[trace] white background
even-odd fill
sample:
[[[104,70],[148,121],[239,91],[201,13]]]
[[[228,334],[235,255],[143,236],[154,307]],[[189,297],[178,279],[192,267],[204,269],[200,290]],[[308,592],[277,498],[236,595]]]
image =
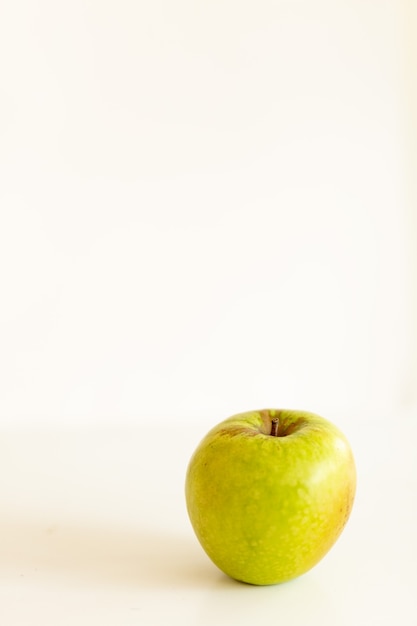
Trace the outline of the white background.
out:
[[[3,607],[7,623],[95,624],[166,623],[170,614],[153,613],[172,581],[178,623],[199,623],[194,608],[203,591],[208,608],[223,599],[225,617],[235,604],[254,601],[219,582],[195,544],[184,511],[182,483],[188,457],[205,430],[232,413],[266,406],[300,408],[322,413],[340,425],[354,443],[363,487],[350,537],[329,569],[284,591],[289,611],[293,597],[314,600],[313,617],[322,625],[329,597],[317,600],[313,585],[334,586],[334,598],[343,598],[350,580],[365,572],[368,580],[395,562],[404,577],[389,584],[393,612],[399,592],[404,607],[412,573],[404,558],[417,550],[400,521],[415,516],[415,465],[406,465],[411,443],[396,447],[388,463],[388,430],[415,432],[417,392],[417,221],[416,217],[417,91],[414,35],[417,24],[414,3],[390,0],[217,2],[49,1],[3,1],[0,13],[0,427],[8,452],[2,455],[5,560],[3,576],[9,581]],[[113,579],[103,575],[136,546],[147,546],[150,574],[144,565],[126,581],[121,563]],[[141,590],[142,613],[118,614],[124,592],[135,593],[135,581]],[[94,590],[105,586],[114,614],[90,600],[85,574]],[[380,533],[366,567],[355,568],[376,524]],[[361,595],[345,624],[360,624],[361,605],[368,624],[371,607]],[[57,602],[74,608],[58,619],[49,595],[51,582]],[[188,594],[197,584],[185,562],[196,564],[199,594]],[[305,615],[286,613],[288,624],[305,623]],[[391,499],[391,516],[383,527],[386,498]],[[219,615],[207,612],[200,619],[220,624]],[[400,536],[403,548],[397,555],[391,542]],[[75,588],[59,584],[66,571]],[[329,614],[329,623],[342,623],[340,615]],[[389,610],[381,610],[381,619],[395,619]],[[384,545],[390,557],[378,562]]]

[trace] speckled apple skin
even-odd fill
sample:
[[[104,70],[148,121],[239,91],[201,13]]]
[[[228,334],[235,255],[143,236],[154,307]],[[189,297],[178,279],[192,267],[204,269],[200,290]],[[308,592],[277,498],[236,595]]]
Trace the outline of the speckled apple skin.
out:
[[[196,535],[207,554],[224,573],[237,580],[257,585],[268,585],[284,582],[304,574],[322,559],[338,538],[348,519],[352,508],[356,486],[356,470],[351,448],[345,436],[331,423],[318,415],[299,411],[267,409],[235,415],[214,427],[200,443],[189,463],[186,478],[186,500],[189,516]],[[279,436],[270,436],[273,417],[279,417]]]

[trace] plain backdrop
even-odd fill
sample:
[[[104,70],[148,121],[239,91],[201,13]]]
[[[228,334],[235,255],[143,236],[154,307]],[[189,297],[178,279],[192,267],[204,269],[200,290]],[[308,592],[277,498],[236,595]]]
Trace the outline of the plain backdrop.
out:
[[[1,85],[0,308],[0,423],[10,425],[140,422],[156,418],[173,421],[222,418],[232,412],[263,406],[297,407],[354,418],[412,402],[416,398],[415,249],[417,245],[415,207],[412,203],[415,76],[410,23],[412,4],[370,1],[180,2],[26,2],[2,2],[0,28]]]
[[[262,624],[358,626],[404,624],[415,626],[417,479],[415,447],[417,405],[417,58],[416,54],[417,4],[412,0],[171,0],[0,1],[0,619],[8,626],[64,626]],[[185,510],[183,483],[188,458],[207,429],[234,412],[266,407],[300,408],[323,414],[341,427],[352,443],[358,468],[358,492],[352,518],[336,547],[310,575],[278,588],[256,589],[231,582],[208,561],[193,535]]]

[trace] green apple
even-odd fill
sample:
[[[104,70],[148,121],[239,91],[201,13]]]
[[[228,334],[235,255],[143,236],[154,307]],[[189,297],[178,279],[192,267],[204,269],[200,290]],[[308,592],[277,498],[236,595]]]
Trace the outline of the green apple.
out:
[[[340,535],[349,517],[353,503],[356,485],[355,463],[349,443],[337,427],[320,416],[303,411],[266,409],[236,415],[215,426],[199,444],[189,463],[186,478],[186,500],[188,513],[196,535],[207,554],[224,573],[237,580],[257,585],[266,585],[280,583],[304,574],[322,559]]]

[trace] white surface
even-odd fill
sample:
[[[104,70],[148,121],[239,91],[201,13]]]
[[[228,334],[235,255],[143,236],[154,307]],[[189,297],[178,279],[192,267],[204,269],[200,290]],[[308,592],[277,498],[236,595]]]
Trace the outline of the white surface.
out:
[[[410,415],[382,416],[377,422],[346,428],[354,450],[358,468],[358,491],[354,511],[342,536],[324,560],[303,577],[283,585],[265,588],[248,586],[228,579],[209,561],[196,540],[186,515],[183,490],[185,468],[192,451],[204,433],[199,425],[164,429],[160,420],[143,429],[81,429],[65,432],[1,433],[0,588],[0,621],[10,626],[59,624],[63,626],[157,625],[220,626],[282,623],[291,626],[366,626],[370,624],[414,626],[417,622],[416,587],[417,462],[416,458],[417,414]]]

